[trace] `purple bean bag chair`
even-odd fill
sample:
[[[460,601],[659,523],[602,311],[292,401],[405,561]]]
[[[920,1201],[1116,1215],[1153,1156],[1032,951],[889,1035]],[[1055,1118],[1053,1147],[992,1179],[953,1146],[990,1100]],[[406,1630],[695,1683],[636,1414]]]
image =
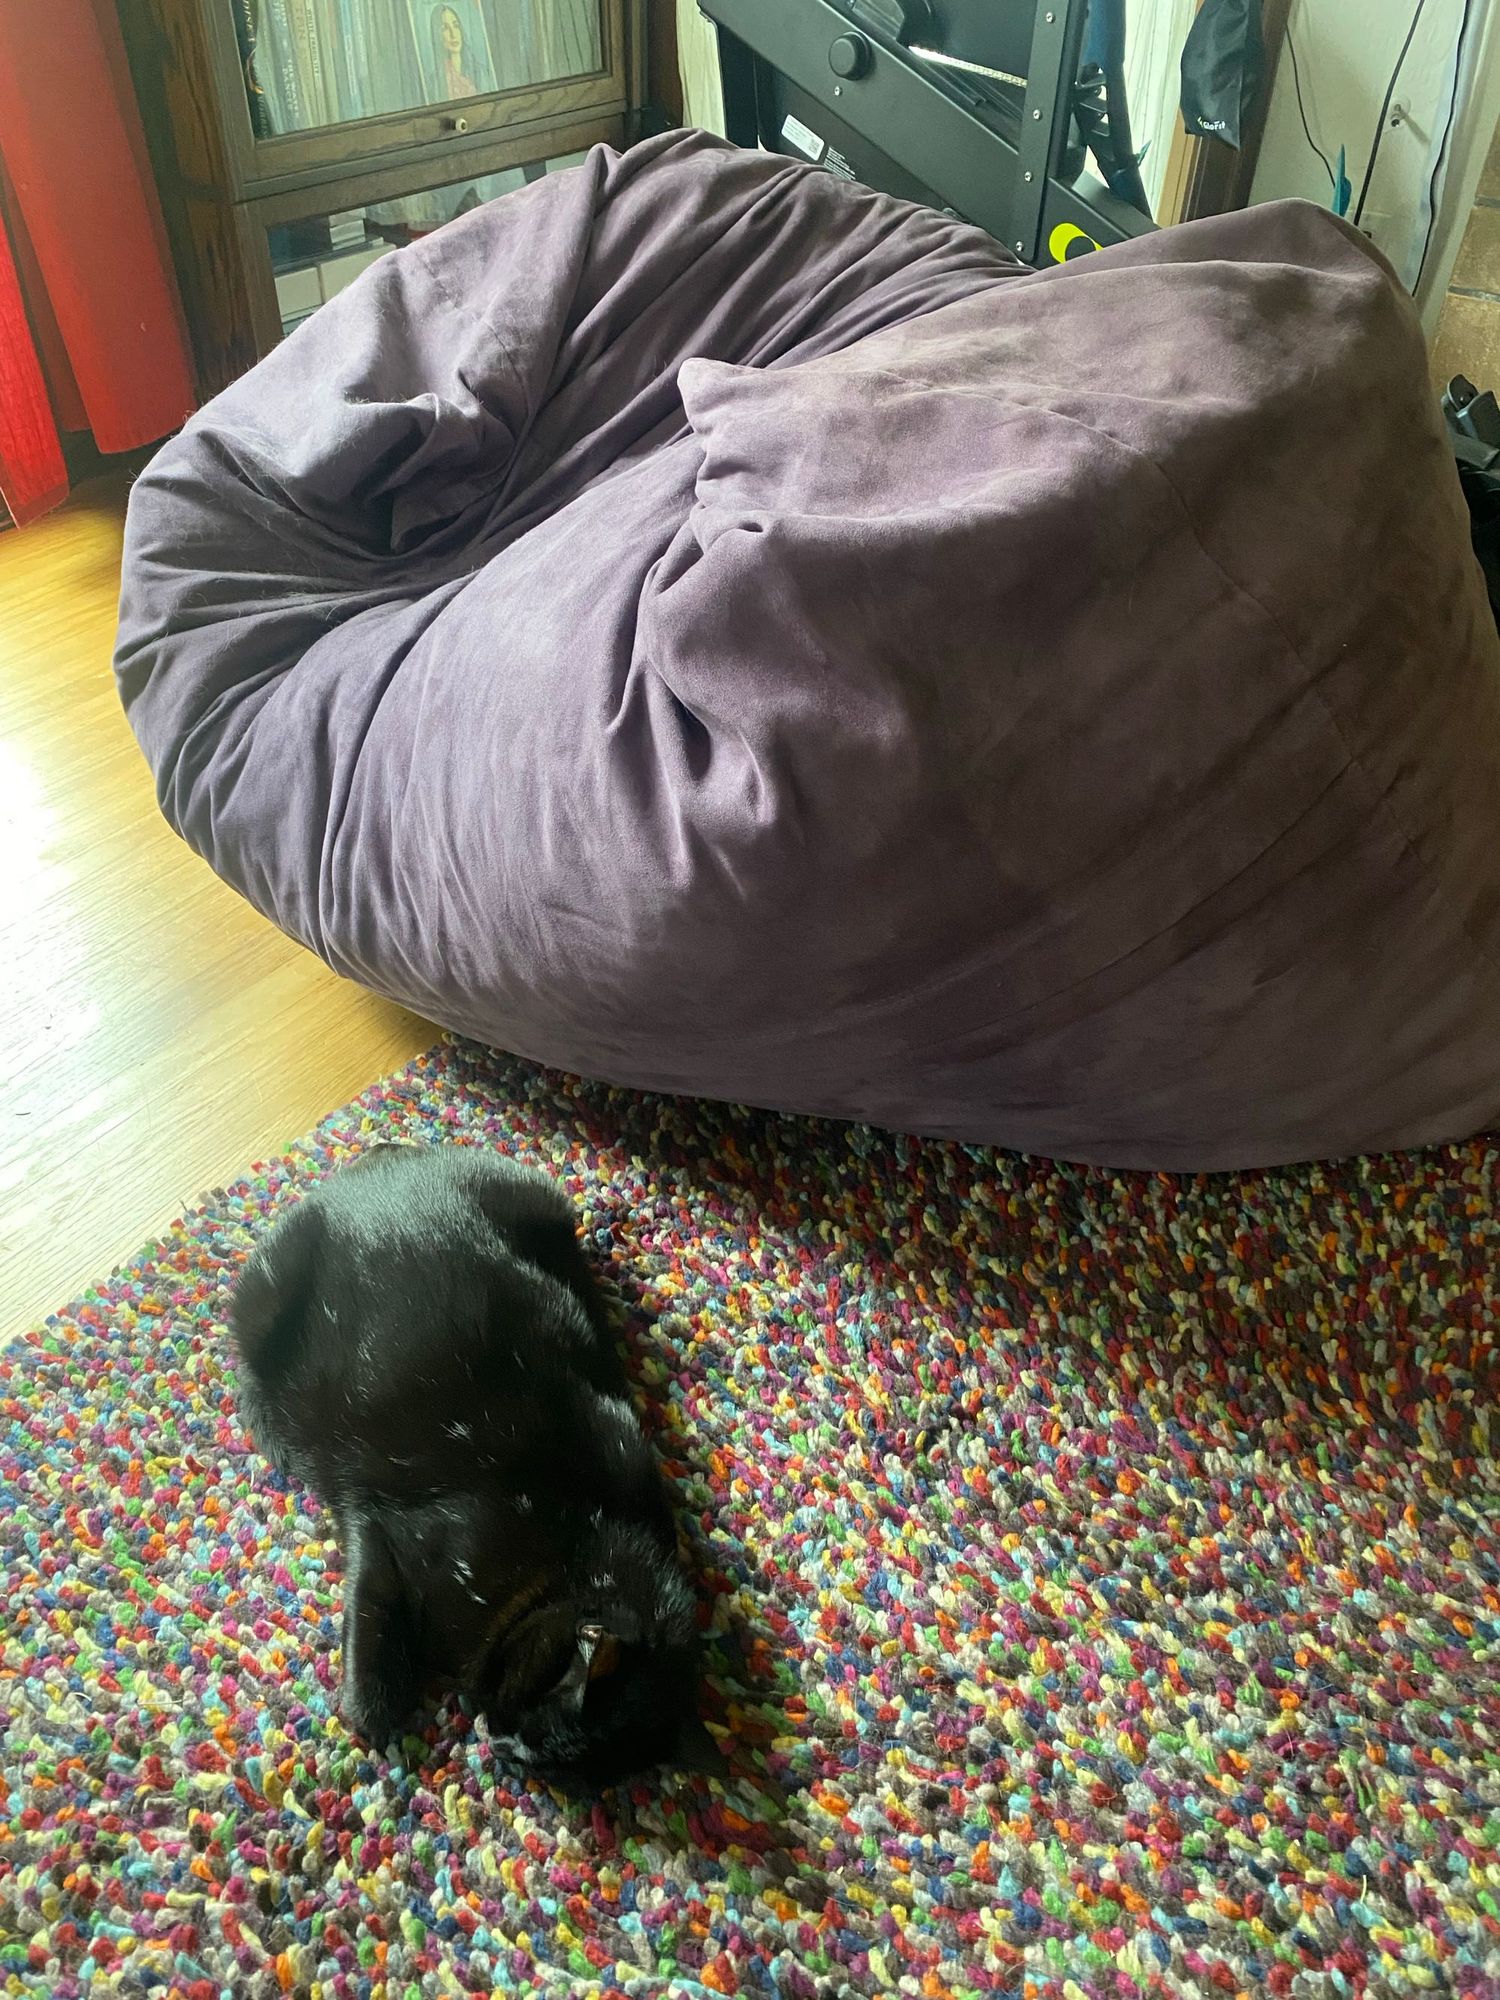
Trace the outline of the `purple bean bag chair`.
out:
[[[691,132],[590,158],[384,259],[187,425],[138,480],[130,506],[117,674],[169,820],[229,883],[338,970],[480,1040],[587,1075],[1112,1164],[1212,1170],[1455,1138],[1488,1122],[1500,1104],[1500,654],[1410,305],[1361,236],[1310,205],[1281,204],[1190,226],[1034,274],[969,227]]]

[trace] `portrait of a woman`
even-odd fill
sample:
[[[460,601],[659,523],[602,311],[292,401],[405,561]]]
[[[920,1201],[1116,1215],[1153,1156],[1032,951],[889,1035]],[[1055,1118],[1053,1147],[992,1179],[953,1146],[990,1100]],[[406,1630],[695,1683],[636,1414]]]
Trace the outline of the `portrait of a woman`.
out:
[[[413,0],[412,12],[427,101],[433,103],[454,102],[493,90],[498,86],[486,26],[481,9],[470,0],[439,0],[439,4],[423,6],[421,0]],[[419,23],[419,9],[426,19]]]

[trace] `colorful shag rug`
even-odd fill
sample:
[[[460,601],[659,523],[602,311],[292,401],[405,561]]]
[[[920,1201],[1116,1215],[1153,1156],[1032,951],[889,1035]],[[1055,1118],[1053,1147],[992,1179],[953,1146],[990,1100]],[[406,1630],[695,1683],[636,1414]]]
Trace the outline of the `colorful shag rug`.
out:
[[[583,1085],[456,1044],[439,1048],[187,1218],[163,1241],[2,1358],[0,1990],[8,1994],[241,1996],[660,1995],[1371,1996],[1500,1995],[1500,1485],[1494,1464],[1500,1159],[1488,1144],[1325,1169],[1194,1180],[1114,1175]],[[378,1138],[490,1146],[546,1168],[568,1187],[625,1311],[634,1371],[702,1572],[709,1670],[704,1714],[733,1757],[729,1779],[644,1783],[605,1803],[575,1803],[528,1784],[463,1716],[439,1712],[394,1765],[364,1753],[334,1720],[340,1567],[322,1515],[256,1460],[237,1421],[223,1320],[227,1287],[259,1229],[307,1183]]]

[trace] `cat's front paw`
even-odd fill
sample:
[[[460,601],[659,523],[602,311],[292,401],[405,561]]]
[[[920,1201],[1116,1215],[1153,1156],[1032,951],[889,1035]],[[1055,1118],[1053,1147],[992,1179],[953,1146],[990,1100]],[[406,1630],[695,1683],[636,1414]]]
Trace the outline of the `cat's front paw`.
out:
[[[402,1718],[391,1701],[377,1691],[353,1690],[346,1683],[341,1691],[339,1703],[339,1716],[350,1733],[371,1749],[385,1750],[395,1742],[400,1732]]]

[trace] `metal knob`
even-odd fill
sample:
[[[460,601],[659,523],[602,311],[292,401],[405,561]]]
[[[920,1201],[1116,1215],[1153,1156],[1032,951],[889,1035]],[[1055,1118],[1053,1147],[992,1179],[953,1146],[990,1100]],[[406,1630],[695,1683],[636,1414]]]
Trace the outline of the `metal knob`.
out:
[[[442,121],[444,129],[460,134],[468,132],[469,122],[466,116],[459,115],[445,117]]]

